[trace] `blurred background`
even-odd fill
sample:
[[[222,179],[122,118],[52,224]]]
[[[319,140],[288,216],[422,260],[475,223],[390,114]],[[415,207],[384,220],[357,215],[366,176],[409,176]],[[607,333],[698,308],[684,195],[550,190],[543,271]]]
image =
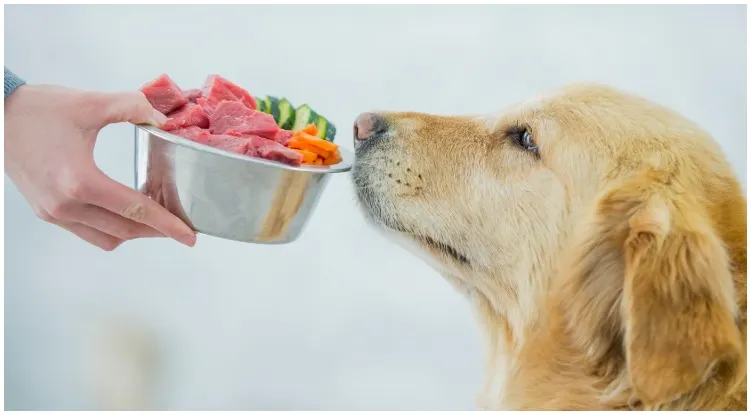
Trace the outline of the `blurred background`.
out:
[[[108,253],[88,245],[64,231],[39,221],[6,176],[5,190],[5,408],[42,410],[119,408],[180,409],[472,409],[482,381],[482,348],[472,309],[439,275],[371,229],[359,214],[348,174],[333,177],[305,233],[296,244],[281,246],[247,245],[201,235],[192,250],[170,240],[137,240]],[[183,87],[199,87],[208,73],[218,73],[259,95],[285,96],[297,105],[307,102],[338,125],[337,142],[351,149],[351,124],[358,113],[372,109],[411,110],[444,114],[491,112],[572,81],[601,81],[668,105],[699,123],[719,140],[746,188],[746,6],[78,6],[5,6],[5,64],[30,83],[50,83],[104,91],[133,90],[165,71]],[[96,161],[112,178],[133,185],[133,127],[123,124],[105,128],[96,147]]]

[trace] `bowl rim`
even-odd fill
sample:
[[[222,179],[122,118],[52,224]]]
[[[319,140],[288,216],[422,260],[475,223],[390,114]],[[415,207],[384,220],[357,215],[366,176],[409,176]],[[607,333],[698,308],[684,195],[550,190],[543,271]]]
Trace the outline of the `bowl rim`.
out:
[[[287,170],[298,171],[322,174],[345,172],[351,170],[353,164],[354,156],[353,152],[340,146],[339,150],[343,160],[334,165],[328,166],[303,165],[299,166],[293,166],[278,162],[255,157],[246,156],[222,150],[186,139],[150,125],[135,125],[136,131],[139,129],[147,132],[152,135],[169,142],[198,151],[205,152],[249,163]]]

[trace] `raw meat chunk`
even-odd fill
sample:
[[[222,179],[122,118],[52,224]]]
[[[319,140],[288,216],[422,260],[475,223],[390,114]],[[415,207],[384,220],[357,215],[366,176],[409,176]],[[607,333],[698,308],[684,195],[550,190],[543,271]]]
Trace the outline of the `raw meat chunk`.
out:
[[[292,138],[293,132],[288,130],[280,129],[276,133],[264,138],[268,138],[281,144],[286,146]],[[258,135],[251,133],[243,132],[236,130],[229,130],[224,134],[240,137],[247,137],[253,135]]]
[[[293,132],[288,130],[281,129],[274,135],[273,140],[285,146],[287,145],[292,138],[293,134]]]
[[[154,80],[141,87],[140,91],[143,92],[147,99],[155,109],[166,115],[176,109],[180,108],[188,102],[179,86],[171,80],[167,74],[162,74]]]
[[[239,154],[246,154],[248,149],[248,142],[249,141],[232,137],[230,140],[230,138],[216,142],[213,147],[224,150]],[[227,137],[226,135],[222,137]]]
[[[209,128],[209,119],[202,107],[196,104],[188,103],[181,108],[169,114],[169,119],[162,127],[163,130],[167,131],[185,128],[195,126],[202,128]]]
[[[296,166],[301,164],[302,160],[301,154],[274,141],[257,135],[237,136],[225,134],[212,134],[207,130],[199,130],[192,139],[197,142],[216,148],[233,152],[239,154],[244,154],[253,157],[260,157],[269,160],[276,161]]]
[[[191,140],[195,140],[202,131],[206,131],[208,134],[208,131],[201,128],[197,126],[193,126],[189,127],[170,131],[171,134],[175,135]]]
[[[218,104],[214,111],[209,115],[210,123],[210,129],[213,134],[224,134],[232,131],[234,135],[245,135],[249,134],[258,135],[271,138],[275,136],[280,129],[271,115],[258,111],[253,110],[246,107],[240,102],[225,101]]]
[[[217,104],[224,101],[240,101],[246,106],[251,109],[257,109],[257,104],[253,97],[243,88],[218,75],[209,75],[204,84],[202,90],[202,96],[206,98],[210,101]]]
[[[276,161],[295,166],[301,165],[303,155],[274,141],[260,136],[252,135],[248,137],[249,145],[248,149],[253,150],[262,158],[269,160]]]
[[[206,114],[210,116],[214,111],[215,110],[218,103],[214,102],[209,102],[208,98],[201,97],[196,99],[196,103],[203,108]]]
[[[195,141],[216,148],[240,154],[246,154],[249,144],[248,139],[233,136],[223,135],[217,135],[211,134],[204,130],[196,137]]]

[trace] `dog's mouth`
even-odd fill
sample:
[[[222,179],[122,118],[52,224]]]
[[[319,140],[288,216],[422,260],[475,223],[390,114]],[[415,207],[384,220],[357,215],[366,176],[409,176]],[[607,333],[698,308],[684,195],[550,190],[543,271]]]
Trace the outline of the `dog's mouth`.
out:
[[[462,254],[456,249],[450,245],[437,241],[430,237],[415,237],[421,239],[423,243],[436,250],[437,250],[450,257],[457,262],[463,265],[470,265],[470,262],[468,258]]]
[[[395,231],[417,241],[422,243],[430,250],[436,251],[452,259],[456,262],[467,267],[471,264],[469,259],[458,250],[449,244],[437,240],[431,237],[410,231],[404,226],[393,219],[387,220],[376,216],[374,212],[369,212],[370,216],[376,224]]]
[[[375,140],[368,140],[356,146],[356,160],[352,176],[359,205],[364,214],[376,225],[393,230],[425,245],[428,249],[443,255],[462,265],[470,265],[469,259],[458,250],[449,244],[440,241],[430,236],[426,236],[421,232],[412,230],[400,222],[397,216],[386,212],[398,212],[397,208],[390,206],[390,201],[386,199],[372,186],[371,179],[372,175],[384,174],[381,169],[373,165],[373,161],[367,158],[377,149],[379,140]]]

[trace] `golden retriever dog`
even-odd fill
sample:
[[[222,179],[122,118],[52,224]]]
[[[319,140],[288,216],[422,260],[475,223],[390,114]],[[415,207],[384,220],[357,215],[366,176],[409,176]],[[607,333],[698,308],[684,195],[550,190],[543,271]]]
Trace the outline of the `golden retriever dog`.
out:
[[[489,116],[449,116],[385,112],[360,114],[355,124],[356,163],[352,174],[359,202],[367,217],[386,233],[419,254],[470,300],[477,311],[487,343],[486,378],[479,405],[485,409],[746,410],[746,199],[722,151],[710,135],[679,114],[642,98],[602,85],[576,84]]]

